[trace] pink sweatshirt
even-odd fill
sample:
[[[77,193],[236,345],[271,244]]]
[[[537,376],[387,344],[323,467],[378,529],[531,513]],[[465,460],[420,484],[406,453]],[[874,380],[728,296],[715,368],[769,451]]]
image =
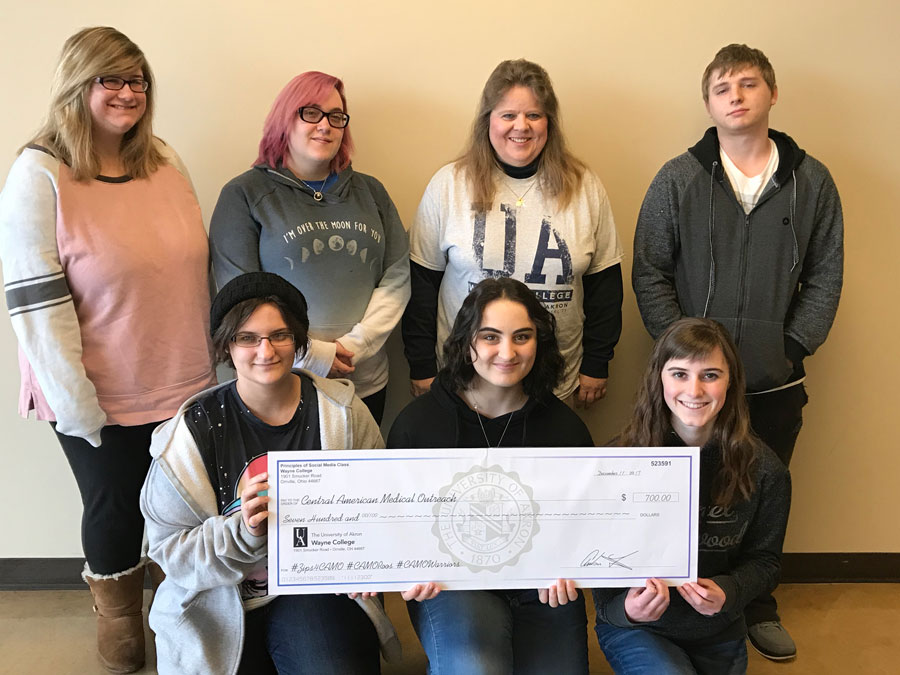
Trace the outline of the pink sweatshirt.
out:
[[[33,408],[38,419],[56,420],[59,432],[99,442],[99,429],[105,424],[138,425],[170,418],[185,399],[215,382],[208,330],[209,307],[207,238],[192,187],[170,147],[161,146],[169,161],[148,178],[139,180],[97,179],[86,182],[73,181],[69,168],[40,149],[27,148],[14,163],[0,198],[0,243],[8,308],[20,345],[21,386],[19,410],[25,416]]]

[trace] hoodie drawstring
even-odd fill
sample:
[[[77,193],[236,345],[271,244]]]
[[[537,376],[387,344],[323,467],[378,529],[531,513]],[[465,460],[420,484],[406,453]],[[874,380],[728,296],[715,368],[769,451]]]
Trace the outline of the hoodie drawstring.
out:
[[[795,219],[795,214],[797,194],[797,182],[795,170],[792,170],[792,177],[793,181],[792,192],[790,203],[790,225],[792,233],[793,242],[792,251],[792,266],[790,271],[793,272],[799,262],[799,246],[794,223]]]
[[[710,173],[709,206],[708,226],[709,248],[710,264],[708,288],[708,293],[702,317],[706,319],[715,284],[715,262],[713,249],[715,194],[715,173],[719,163],[718,161],[713,161]]]

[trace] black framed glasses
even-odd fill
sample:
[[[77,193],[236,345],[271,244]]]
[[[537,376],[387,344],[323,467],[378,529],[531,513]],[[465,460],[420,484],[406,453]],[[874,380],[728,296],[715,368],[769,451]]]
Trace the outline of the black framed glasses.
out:
[[[323,117],[327,117],[328,123],[332,128],[343,129],[348,125],[350,117],[347,113],[336,111],[328,113],[315,106],[304,106],[298,109],[298,114],[303,121],[313,124],[317,124],[321,121]]]
[[[247,332],[242,332],[232,336],[231,341],[238,346],[242,347],[253,348],[259,346],[263,340],[268,340],[273,347],[280,347],[294,344],[294,334],[289,332],[277,332],[267,336],[263,336]]]
[[[128,80],[117,76],[105,76],[94,78],[94,82],[101,84],[105,89],[117,91],[122,89],[127,84],[131,91],[137,93],[145,93],[150,87],[150,82],[142,78],[136,78]]]

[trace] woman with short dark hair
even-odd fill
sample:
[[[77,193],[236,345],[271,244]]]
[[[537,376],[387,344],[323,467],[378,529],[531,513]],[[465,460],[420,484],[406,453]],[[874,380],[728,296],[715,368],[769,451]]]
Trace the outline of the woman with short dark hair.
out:
[[[593,446],[590,434],[579,416],[553,394],[565,366],[556,339],[555,320],[526,285],[512,279],[502,278],[482,280],[464,300],[444,347],[444,366],[427,393],[415,399],[400,413],[389,432],[389,448],[514,447]],[[584,597],[571,581],[562,579],[548,589],[535,590],[443,591],[438,595],[407,602],[409,613],[429,660],[429,673],[479,675],[498,673],[549,673],[582,675],[588,672]]]

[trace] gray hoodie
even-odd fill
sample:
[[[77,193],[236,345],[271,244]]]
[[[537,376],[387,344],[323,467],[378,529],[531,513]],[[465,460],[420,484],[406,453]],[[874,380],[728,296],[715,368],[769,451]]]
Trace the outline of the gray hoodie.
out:
[[[769,133],[779,152],[779,166],[753,211],[745,214],[721,165],[716,128],[710,128],[696,145],[664,165],[651,183],[641,208],[635,234],[632,283],[645,326],[655,339],[669,324],[685,316],[706,317],[719,321],[731,332],[739,348],[746,369],[748,392],[761,391],[780,386],[802,372],[801,362],[824,342],[834,319],[842,287],[843,265],[843,221],[839,194],[826,167],[800,149],[788,135],[770,129]]]
[[[267,536],[255,537],[246,527],[239,511],[229,516],[221,516],[200,452],[183,416],[193,402],[227,383],[205,390],[185,402],[174,417],[154,430],[150,449],[153,461],[141,493],[140,506],[146,522],[150,558],[157,562],[167,575],[155,596],[150,616],[150,627],[155,631],[159,673],[186,675],[196,673],[232,674],[238,669],[244,641],[244,613],[238,585],[267,555]],[[354,395],[353,384],[344,380],[327,380],[308,373],[317,391],[322,449],[372,449],[385,447],[379,430],[363,402]],[[357,600],[375,624],[386,657],[393,656],[392,649],[400,649],[389,620],[376,600]]]
[[[335,357],[335,340],[354,355],[352,361],[356,369],[349,377],[361,397],[368,396],[387,386],[388,364],[385,344],[393,328],[398,324],[409,297],[409,240],[395,207],[383,185],[373,177],[345,168],[317,202],[312,189],[287,169],[258,165],[230,181],[222,190],[210,222],[210,250],[215,280],[218,288],[242,273],[265,270],[282,276],[303,292],[309,305],[310,345],[298,366],[321,376],[327,376]]]

